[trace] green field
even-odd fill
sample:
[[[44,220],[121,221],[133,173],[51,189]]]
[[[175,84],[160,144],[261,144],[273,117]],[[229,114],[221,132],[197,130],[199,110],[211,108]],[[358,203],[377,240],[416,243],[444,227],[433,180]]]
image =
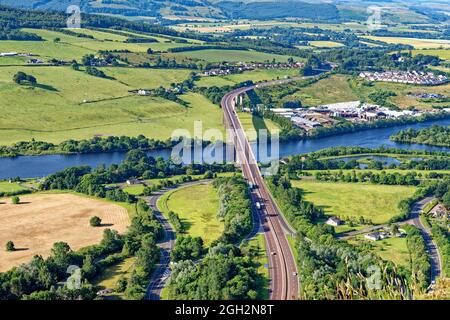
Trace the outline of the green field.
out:
[[[197,185],[179,188],[167,193],[159,199],[158,206],[166,215],[170,210],[180,215],[183,224],[187,227],[187,234],[196,237],[201,236],[206,246],[213,241],[219,238],[224,229],[224,224],[217,219],[217,213],[219,209],[219,201],[218,196],[214,188],[211,184]]]
[[[381,82],[374,82],[370,87],[363,79],[342,75],[333,75],[308,86],[300,89],[293,94],[284,98],[287,100],[293,100],[297,99],[301,100],[304,105],[314,106],[324,104],[353,101],[357,100],[370,102],[369,95],[374,92],[382,90],[395,92],[397,95],[388,99],[401,108],[406,108],[414,106],[420,109],[429,109],[434,105],[439,105],[439,103],[434,103],[424,102],[420,99],[410,96],[409,93],[440,93],[446,95],[450,90],[450,84],[435,86],[417,86],[405,84]]]
[[[179,83],[188,79],[190,74],[192,71],[183,69],[179,70],[171,69],[151,69],[129,68],[109,67],[101,68],[107,75],[116,79],[117,81],[134,89],[151,89],[160,87],[160,86],[168,88],[173,83]]]
[[[320,182],[309,180],[304,180],[300,181],[293,181],[294,186],[300,188],[304,191],[306,200],[312,202],[316,205],[322,207],[327,215],[339,216],[344,219],[347,217],[363,217],[371,220],[377,224],[387,223],[391,218],[399,214],[398,204],[401,200],[412,196],[415,191],[415,187],[401,186],[373,185],[357,183],[332,183]]]
[[[0,181],[0,193],[10,193],[23,191],[28,190],[27,188],[23,187],[17,183],[13,182],[14,183],[10,183],[7,181]]]
[[[421,54],[426,55],[430,55],[437,56],[444,60],[450,60],[450,48],[446,48],[448,49],[437,49],[417,50],[413,50],[413,55]]]
[[[285,62],[288,60],[289,56],[278,55],[248,50],[229,50],[210,49],[206,50],[200,50],[181,52],[177,55],[208,61],[206,62],[221,62],[225,61],[230,62],[258,62],[271,61],[274,59],[279,62]]]
[[[191,104],[186,108],[173,102],[159,98],[143,97],[131,94],[127,91],[143,86],[147,87],[167,85],[176,80],[183,80],[188,71],[178,71],[105,68],[113,74],[124,81],[122,82],[90,76],[82,72],[75,71],[68,67],[3,67],[0,76],[0,100],[4,102],[0,106],[1,117],[0,122],[0,144],[4,145],[33,138],[53,142],[60,142],[64,140],[90,138],[96,135],[125,135],[134,136],[141,134],[157,139],[166,139],[170,137],[173,130],[181,128],[193,131],[194,120],[202,120],[204,129],[223,127],[221,110],[199,94],[190,93],[180,97]],[[18,70],[24,70],[38,79],[39,85],[33,87],[16,85],[11,79]],[[123,83],[130,82],[130,87]]]
[[[223,76],[209,77],[203,77],[196,82],[197,86],[202,87],[210,87],[215,86],[219,87],[229,85],[231,86],[236,84],[250,80],[254,82],[258,82],[279,79],[284,78],[287,76],[295,76],[299,75],[299,69],[270,69],[265,69],[263,70],[255,70],[244,72],[239,74],[235,74]]]
[[[391,261],[397,265],[400,266],[408,267],[410,263],[410,254],[406,242],[406,238],[390,238],[379,241],[372,241],[364,239],[361,235],[354,240],[348,241],[353,244],[359,245],[363,243],[370,243],[373,247],[373,252],[385,260]]]
[[[128,278],[130,276],[136,257],[131,257],[126,259],[114,265],[108,267],[99,274],[94,280],[92,284],[98,286],[101,290],[106,289],[115,289],[118,280],[122,277]],[[122,294],[118,293],[113,293],[115,294],[108,295],[109,298],[116,299],[121,299]]]
[[[241,122],[243,128],[249,140],[256,141],[257,137],[259,134],[259,130],[267,130],[268,133],[272,133],[279,132],[280,130],[279,126],[271,120],[262,118],[246,112],[239,113],[239,118]]]

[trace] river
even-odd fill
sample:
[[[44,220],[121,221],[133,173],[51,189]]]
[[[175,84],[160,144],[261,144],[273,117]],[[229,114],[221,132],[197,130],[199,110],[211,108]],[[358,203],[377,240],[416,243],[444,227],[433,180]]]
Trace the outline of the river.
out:
[[[446,126],[450,125],[450,119],[444,119],[408,125],[404,125],[387,128],[373,129],[352,133],[344,134],[316,139],[289,142],[280,144],[280,156],[284,157],[297,154],[311,152],[327,148],[341,146],[355,146],[373,148],[384,146],[394,148],[427,150],[432,151],[444,151],[449,152],[450,148],[410,144],[401,144],[390,141],[389,137],[400,130],[408,128],[419,129],[435,125],[441,125]],[[125,157],[125,152],[116,152],[114,153],[61,155],[21,156],[13,158],[0,158],[0,179],[6,179],[11,177],[32,178],[43,177],[68,167],[84,165],[88,165],[92,167],[96,167],[102,164],[108,166],[115,163],[120,163]],[[160,156],[166,159],[170,157],[172,151],[168,150],[149,151],[149,155],[156,157]]]

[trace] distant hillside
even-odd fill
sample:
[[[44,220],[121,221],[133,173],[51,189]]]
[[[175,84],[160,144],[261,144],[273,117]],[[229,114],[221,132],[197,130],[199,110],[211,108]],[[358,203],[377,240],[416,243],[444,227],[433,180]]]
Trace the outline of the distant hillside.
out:
[[[383,18],[388,22],[423,23],[432,21],[439,22],[447,20],[448,16],[445,11],[447,7],[443,4],[433,6],[424,2],[392,0],[368,0],[362,1],[350,0],[344,1],[330,0],[220,0],[0,0],[0,4],[21,8],[60,11],[65,11],[68,6],[75,4],[80,6],[83,12],[125,16],[134,19],[144,17],[184,19],[188,18],[243,19],[258,19],[263,20],[289,17],[331,22],[340,21],[365,21],[368,15],[367,6],[374,5],[390,8],[384,14]]]
[[[279,2],[259,2],[245,3],[241,2],[225,1],[225,2],[216,3],[229,18],[248,19],[264,19],[285,18],[290,17],[317,20],[326,20],[330,21],[339,19],[339,12],[335,5],[324,3],[316,4],[293,1]]]
[[[130,17],[137,16],[159,17],[162,16],[182,16],[217,18],[235,18],[266,19],[292,17],[309,19],[328,20],[337,20],[339,17],[339,11],[334,5],[323,3],[319,4],[299,2],[290,0],[285,2],[272,0],[267,2],[250,2],[250,3],[231,1],[230,0],[212,3],[207,0],[99,0],[95,1],[89,0],[0,0],[0,4],[16,7],[30,9],[35,9],[65,11],[68,6],[75,4],[80,6],[83,12],[121,15]]]

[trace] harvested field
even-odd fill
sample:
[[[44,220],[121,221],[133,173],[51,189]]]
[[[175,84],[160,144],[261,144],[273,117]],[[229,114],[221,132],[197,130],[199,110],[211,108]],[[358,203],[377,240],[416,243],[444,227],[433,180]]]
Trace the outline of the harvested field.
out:
[[[60,241],[67,242],[74,251],[86,246],[99,243],[106,228],[114,229],[121,233],[125,231],[129,223],[128,213],[126,209],[118,205],[99,200],[87,198],[71,194],[36,194],[38,195],[21,196],[21,205],[12,205],[9,198],[0,199],[0,272],[5,271],[13,267],[29,261],[35,255],[48,256],[54,243]],[[89,221],[92,216],[99,216],[102,220],[102,226],[94,228],[90,226]],[[17,251],[11,252],[5,252],[5,243],[10,240],[14,242]]]

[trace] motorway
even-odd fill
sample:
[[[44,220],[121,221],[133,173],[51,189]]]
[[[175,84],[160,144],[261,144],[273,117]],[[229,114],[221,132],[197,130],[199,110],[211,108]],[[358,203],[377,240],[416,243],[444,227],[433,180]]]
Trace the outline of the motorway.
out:
[[[253,204],[259,201],[262,205],[261,210],[258,210],[264,233],[267,253],[269,260],[270,288],[270,300],[293,300],[298,298],[299,292],[299,283],[297,273],[297,266],[286,236],[295,233],[285,220],[265,184],[250,144],[245,134],[242,126],[235,110],[235,106],[238,96],[256,88],[286,83],[291,81],[304,79],[304,77],[295,78],[266,82],[262,84],[254,85],[237,89],[225,95],[222,100],[221,105],[224,111],[224,118],[227,129],[231,129],[236,152],[236,157],[237,161],[241,167],[243,175],[248,182],[256,186],[251,192]]]

